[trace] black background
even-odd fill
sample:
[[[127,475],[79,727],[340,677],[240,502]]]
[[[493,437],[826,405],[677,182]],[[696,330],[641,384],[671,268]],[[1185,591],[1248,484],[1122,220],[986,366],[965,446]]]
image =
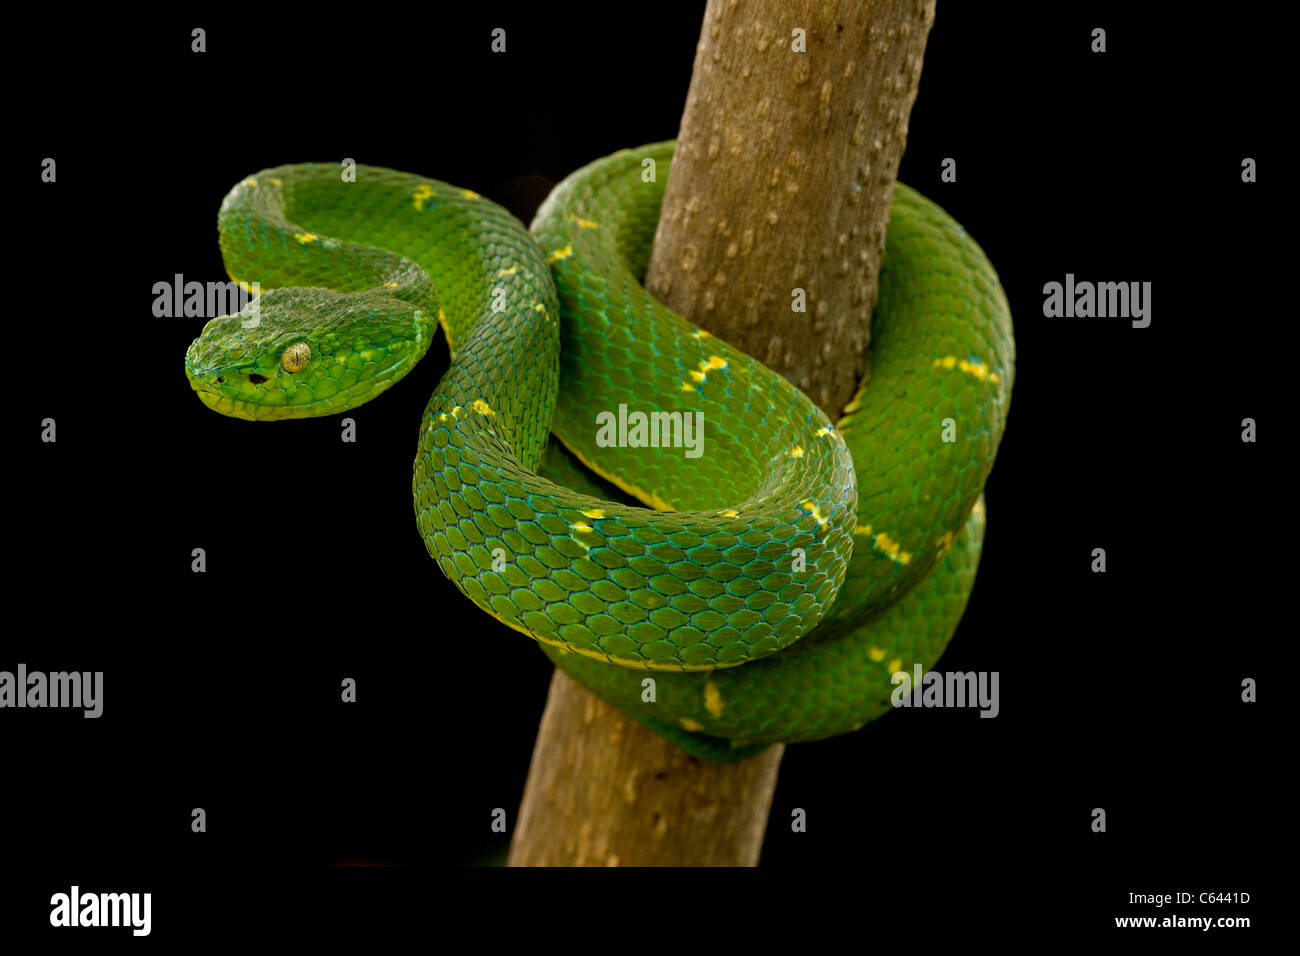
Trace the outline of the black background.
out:
[[[526,222],[553,183],[596,156],[676,135],[703,7],[682,5],[380,7],[335,15],[167,14],[75,25],[48,18],[15,39],[12,171],[22,273],[9,279],[8,320],[27,332],[5,363],[13,438],[9,602],[0,669],[105,671],[105,716],[29,710],[1,712],[7,929],[46,926],[51,893],[69,888],[153,891],[155,937],[242,920],[284,921],[285,900],[313,899],[292,920],[364,918],[323,907],[314,892],[419,891],[454,868],[504,862],[508,837],[489,831],[493,807],[515,817],[551,669],[542,654],[456,593],[424,553],[407,492],[419,414],[448,361],[442,341],[404,382],[354,412],[360,441],[342,444],[335,418],[257,426],[211,414],[191,395],[180,361],[203,321],[152,317],[153,282],[223,280],[214,213],[239,178],[272,164],[348,158],[451,180],[505,204]],[[1015,316],[1018,356],[1011,419],[987,493],[989,528],[975,596],[939,669],[1001,672],[1001,716],[949,710],[893,713],[853,735],[787,749],[759,872],[666,879],[647,873],[623,876],[643,918],[675,919],[699,892],[729,913],[760,912],[837,887],[862,926],[927,930],[976,911],[986,939],[1031,921],[1071,934],[1113,927],[1113,916],[1154,914],[1126,904],[1129,892],[1250,891],[1257,902],[1196,915],[1256,915],[1272,831],[1279,628],[1268,605],[1283,591],[1275,453],[1287,422],[1273,391],[1295,364],[1279,338],[1282,261],[1269,227],[1281,217],[1281,156],[1272,159],[1270,28],[1255,22],[1162,21],[1091,4],[1051,9],[940,1],[899,177],[940,202],[981,244],[999,271]],[[618,886],[574,873],[543,881],[468,873],[424,904],[431,919],[455,922],[527,897],[573,913],[617,909]],[[1043,283],[1078,279],[1152,282],[1152,324],[1043,318]],[[337,869],[340,863],[401,864],[401,876]],[[58,420],[57,445],[35,439],[42,418]],[[359,704],[338,702],[343,677],[359,681]],[[1242,704],[1240,682],[1258,678],[1262,702]],[[1243,417],[1259,421],[1259,444],[1240,442]],[[38,182],[43,157],[58,160],[57,184]],[[190,810],[207,809],[209,833],[190,833]],[[189,52],[193,26],[207,28],[208,53]],[[191,548],[207,549],[208,573],[190,573]],[[1260,183],[1240,182],[1245,156],[1258,159]],[[507,29],[508,54],[488,50],[494,26]],[[1107,53],[1089,52],[1094,26],[1108,29]],[[808,833],[789,832],[793,807],[808,811]],[[942,158],[957,159],[958,182],[939,182]],[[1106,548],[1108,573],[1090,573],[1092,548]],[[1090,832],[1092,808],[1107,809],[1108,832]]]

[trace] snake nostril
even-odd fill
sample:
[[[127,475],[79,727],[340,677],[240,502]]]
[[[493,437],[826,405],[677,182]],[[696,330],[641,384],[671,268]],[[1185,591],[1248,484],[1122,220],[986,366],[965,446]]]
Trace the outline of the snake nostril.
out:
[[[249,374],[249,380],[254,384],[261,384],[269,380],[266,377],[256,373]]]
[[[215,383],[220,384],[224,384],[225,380],[223,376],[219,376],[215,378]]]

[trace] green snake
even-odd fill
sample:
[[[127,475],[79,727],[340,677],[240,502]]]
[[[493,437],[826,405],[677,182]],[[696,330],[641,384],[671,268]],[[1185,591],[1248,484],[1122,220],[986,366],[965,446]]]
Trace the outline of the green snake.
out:
[[[508,211],[468,189],[375,167],[304,164],[265,169],[234,186],[219,212],[220,246],[230,278],[263,291],[243,312],[210,320],[186,353],[186,376],[202,402],[219,413],[257,421],[325,415],[356,407],[399,381],[424,356],[441,325],[452,361],[422,414],[412,486],[418,531],[442,572],[483,611],[536,640],[555,665],[606,700],[703,760],[741,760],[773,743],[818,739],[853,730],[889,709],[896,671],[931,667],[949,641],[970,595],[985,530],[982,492],[1003,432],[1013,380],[1014,344],[1008,304],[989,260],[961,227],[934,204],[901,183],[895,187],[873,324],[869,375],[837,423],[776,373],[666,308],[642,288],[675,144],[667,142],[615,153],[572,174],[552,191],[528,231]]]

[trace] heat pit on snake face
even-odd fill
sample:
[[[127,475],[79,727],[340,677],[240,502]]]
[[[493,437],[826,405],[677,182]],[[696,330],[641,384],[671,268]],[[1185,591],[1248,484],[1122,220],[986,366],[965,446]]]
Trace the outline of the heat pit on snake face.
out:
[[[266,377],[256,373],[251,373],[249,376],[249,381],[254,384],[260,385],[270,380]]]

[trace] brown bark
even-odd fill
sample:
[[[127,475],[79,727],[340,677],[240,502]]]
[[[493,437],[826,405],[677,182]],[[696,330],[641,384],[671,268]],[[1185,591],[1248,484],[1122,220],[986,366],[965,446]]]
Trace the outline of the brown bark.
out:
[[[889,206],[918,85],[925,43],[934,18],[934,0],[888,0],[839,4],[806,0],[711,0],[708,6],[645,287],[676,310],[790,379],[836,420],[865,372],[870,316],[875,304]],[[806,312],[792,312],[793,289],[806,290]],[[806,53],[792,52],[792,31],[806,31]]]
[[[594,865],[598,866],[755,865],[761,848],[783,748],[780,744],[742,763],[723,765],[703,764],[594,696],[557,669],[554,675],[539,731],[509,859],[511,866]]]
[[[765,362],[807,392],[834,420],[855,389],[863,370],[892,190],[917,89],[924,44],[934,17],[934,0],[878,0],[861,4],[782,0],[709,0],[646,286],[674,309]],[[510,865],[756,865],[784,749],[780,745],[739,764],[713,765],[696,761],[556,671],[539,731],[509,859]],[[807,313],[791,312],[792,289],[806,289]],[[791,51],[793,29],[806,31],[806,53]]]

